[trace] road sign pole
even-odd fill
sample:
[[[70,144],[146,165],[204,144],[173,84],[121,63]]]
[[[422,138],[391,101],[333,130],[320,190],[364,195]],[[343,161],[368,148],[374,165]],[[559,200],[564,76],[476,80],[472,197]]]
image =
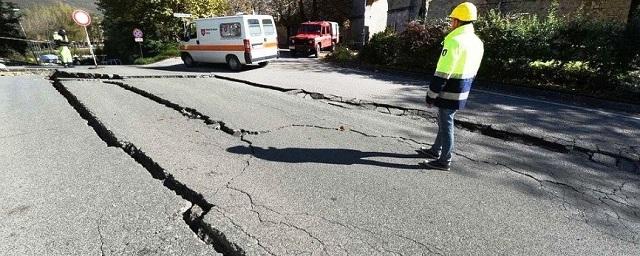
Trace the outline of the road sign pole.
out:
[[[92,55],[95,67],[97,68],[98,65],[97,64],[96,58],[94,53],[93,48],[91,44],[89,34],[88,36],[88,31],[86,26],[83,26],[86,34],[86,38],[87,42],[91,55]]]
[[[141,45],[143,43],[139,42],[138,41],[140,52],[141,58],[144,59],[144,57]]]

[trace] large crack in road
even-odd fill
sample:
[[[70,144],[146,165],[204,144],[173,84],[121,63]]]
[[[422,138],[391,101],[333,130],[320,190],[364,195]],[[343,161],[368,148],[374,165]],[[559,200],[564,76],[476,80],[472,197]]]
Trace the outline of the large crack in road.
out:
[[[203,221],[203,217],[212,209],[213,205],[207,202],[201,195],[175,180],[171,175],[131,143],[120,141],[85,108],[60,82],[56,75],[51,78],[56,88],[88,123],[108,146],[119,147],[133,158],[150,172],[154,178],[162,180],[165,186],[193,204],[184,214],[184,220],[198,236],[201,240],[213,245],[217,251],[230,255],[240,255],[244,253],[241,247],[226,240],[225,235]],[[239,137],[243,141],[248,143],[253,155],[255,154],[252,144],[247,135],[259,135],[293,127],[302,127],[353,132],[360,135],[369,137],[392,138],[404,143],[427,144],[410,138],[388,135],[372,135],[356,130],[343,127],[328,127],[294,124],[283,126],[273,130],[257,131],[250,131],[239,128],[229,127],[223,120],[213,120],[208,116],[195,109],[179,105],[148,92],[119,81],[103,81],[106,83],[116,85],[172,109],[189,118],[201,120],[207,125],[220,130],[231,136]],[[456,154],[473,161],[505,167],[510,171],[537,181],[543,188],[545,183],[566,188],[585,195],[583,191],[569,184],[549,180],[541,179],[498,162],[493,162],[478,160],[457,152]],[[237,188],[230,187],[231,181],[228,181],[226,188],[240,192],[246,195],[251,203],[252,211],[257,214],[261,221],[269,221],[261,219],[259,211],[252,209],[257,206],[269,209],[269,207],[255,204],[250,194]],[[326,247],[322,241],[307,231],[290,223],[273,223],[287,226],[304,231],[310,236]],[[568,153],[573,152],[555,148],[558,144],[553,144],[550,149],[555,152]],[[510,136],[505,132],[496,132],[493,136],[504,140],[503,136]],[[634,240],[625,239],[609,233],[606,234],[625,241],[637,244]],[[438,254],[439,249],[434,249],[423,244],[430,252]],[[272,254],[257,238],[253,237],[264,250]],[[241,230],[250,236],[242,227],[229,218],[229,220]],[[329,99],[314,93],[313,99]],[[241,176],[250,165],[250,158],[245,168],[238,176]],[[339,102],[357,106],[363,106],[353,102],[349,103],[339,100]],[[226,216],[222,209],[214,209],[222,215]],[[527,138],[528,143],[539,138]],[[581,187],[580,189],[596,191],[595,189]],[[626,184],[622,184],[617,191],[621,191]],[[577,152],[589,153],[582,149],[578,149]],[[563,196],[562,201],[571,205]],[[638,216],[637,208],[632,213]],[[609,205],[601,200],[602,205]],[[490,126],[484,130],[491,130]],[[540,146],[534,142],[533,146]],[[389,115],[394,112],[388,111]],[[611,200],[617,203],[624,203]],[[412,240],[417,243],[422,242]]]
[[[54,75],[50,78],[54,87],[68,102],[96,133],[109,147],[116,147],[121,149],[149,172],[153,178],[161,180],[166,188],[174,192],[185,200],[194,205],[183,213],[183,219],[196,234],[204,242],[213,246],[215,250],[226,255],[245,255],[241,247],[227,240],[225,236],[220,231],[216,230],[212,227],[202,225],[202,217],[206,215],[211,209],[214,206],[206,200],[201,194],[193,190],[176,179],[156,162],[139,149],[133,144],[129,142],[118,140],[111,131],[106,128],[76,97],[64,87],[59,78]],[[199,210],[193,208],[197,206]]]
[[[587,160],[610,167],[614,167],[624,171],[640,173],[640,158],[636,159],[621,151],[615,152],[603,150],[598,147],[592,149],[578,146],[575,140],[561,143],[562,139],[554,138],[544,138],[521,132],[516,132],[498,129],[490,124],[482,124],[464,120],[456,119],[454,124],[457,128],[499,139],[542,148],[550,151],[562,153],[582,153]],[[215,78],[245,84],[251,86],[280,92],[301,97],[324,101],[338,107],[345,108],[345,105],[362,108],[398,116],[413,116],[433,120],[438,118],[427,111],[420,109],[409,108],[361,100],[316,92],[310,92],[302,89],[290,88],[285,88],[219,75],[170,75],[148,76],[129,76],[83,73],[72,73],[58,71],[54,74],[58,77],[71,78],[104,79],[113,80],[151,78]],[[176,106],[167,105],[162,100],[149,93],[127,85],[123,82],[105,81],[122,87],[140,94],[150,94],[145,96],[157,102],[172,108]],[[234,132],[247,133],[260,133],[260,131],[246,131],[238,130]],[[184,108],[180,111],[190,112],[190,108]],[[634,146],[630,146],[630,150],[635,152]],[[219,121],[208,120],[212,122],[221,122]],[[225,127],[222,123],[221,129]],[[192,113],[197,115],[200,113]]]

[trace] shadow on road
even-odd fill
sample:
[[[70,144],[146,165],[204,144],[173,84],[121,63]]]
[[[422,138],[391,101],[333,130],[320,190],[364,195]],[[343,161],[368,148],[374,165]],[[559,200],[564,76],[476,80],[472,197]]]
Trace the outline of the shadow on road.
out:
[[[250,154],[260,159],[274,162],[293,163],[314,163],[344,165],[352,165],[356,164],[403,169],[424,169],[417,164],[413,165],[385,162],[367,159],[365,158],[376,157],[399,158],[407,159],[408,158],[422,158],[417,154],[404,154],[381,152],[365,152],[357,150],[334,148],[284,148],[280,149],[272,147],[265,148],[255,147],[251,148],[246,146],[237,146],[226,149],[228,152],[238,154]]]
[[[140,67],[146,69],[157,70],[177,72],[189,72],[204,73],[208,72],[225,73],[240,73],[250,71],[261,68],[259,65],[246,65],[242,70],[238,71],[234,71],[230,70],[226,64],[222,63],[198,63],[193,67],[186,67],[184,64],[180,63],[172,65],[164,66],[150,66]],[[299,59],[297,57],[291,57],[288,51],[281,51],[280,60],[292,59]],[[305,57],[299,57],[299,58],[304,59],[308,59]],[[275,61],[271,61],[272,64]]]

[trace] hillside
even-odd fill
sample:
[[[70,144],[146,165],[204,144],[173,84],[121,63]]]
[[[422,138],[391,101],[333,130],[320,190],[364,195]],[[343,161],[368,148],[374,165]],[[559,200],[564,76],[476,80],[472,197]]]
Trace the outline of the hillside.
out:
[[[21,8],[27,8],[34,5],[41,4],[50,4],[58,2],[62,2],[67,4],[73,7],[85,10],[93,13],[97,12],[97,7],[95,4],[96,0],[6,0],[6,2],[11,2],[17,4]]]

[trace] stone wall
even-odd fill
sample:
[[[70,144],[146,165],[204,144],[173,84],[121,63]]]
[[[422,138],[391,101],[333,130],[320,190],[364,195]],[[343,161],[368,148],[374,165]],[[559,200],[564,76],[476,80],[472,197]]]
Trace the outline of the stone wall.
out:
[[[426,13],[427,19],[443,19],[447,18],[455,6],[459,4],[464,1],[457,1],[435,0],[430,0],[428,6],[427,15]],[[467,1],[475,4],[478,6],[482,6],[487,4],[487,0],[467,0]]]
[[[585,15],[598,19],[625,22],[630,8],[631,0],[558,0],[560,14],[568,15],[577,11],[582,7]],[[499,10],[503,13],[526,13],[542,15],[546,14],[552,5],[553,0],[505,0],[501,1],[497,0],[468,0],[478,6],[481,15],[489,10],[494,9]],[[431,19],[442,19],[447,17],[450,12],[459,2],[455,1],[434,0],[430,2],[427,17]]]
[[[424,14],[425,8],[429,0],[388,0],[389,6],[388,10],[387,27],[393,28],[399,32],[404,31],[406,24],[410,21],[414,20]]]
[[[421,12],[427,9],[426,14],[427,19],[446,19],[453,8],[463,1],[432,0],[353,0],[351,21],[352,29],[352,40],[361,46],[372,34],[385,30],[382,24],[386,23],[386,27],[390,27],[399,32],[403,31],[407,22],[414,20],[421,16]],[[558,0],[560,14],[568,15],[582,9],[584,15],[603,20],[626,22],[631,0]],[[525,13],[541,15],[546,15],[554,0],[466,0],[477,5],[481,16],[490,10],[495,9],[505,13]],[[388,6],[385,12],[385,2]]]
[[[362,46],[365,42],[366,33],[365,28],[365,18],[366,14],[365,12],[367,1],[365,0],[352,0],[352,9],[351,13],[352,13],[350,21],[351,31],[351,35],[348,40],[357,47]]]

